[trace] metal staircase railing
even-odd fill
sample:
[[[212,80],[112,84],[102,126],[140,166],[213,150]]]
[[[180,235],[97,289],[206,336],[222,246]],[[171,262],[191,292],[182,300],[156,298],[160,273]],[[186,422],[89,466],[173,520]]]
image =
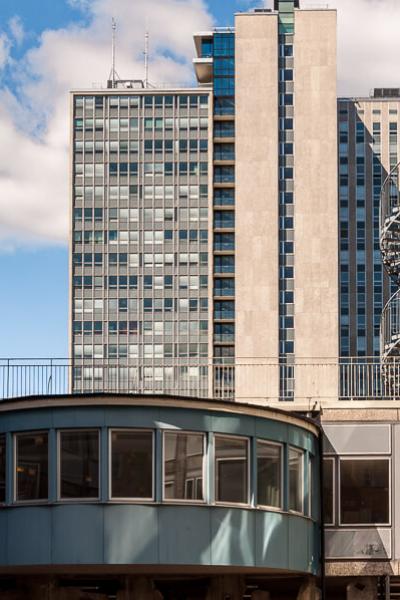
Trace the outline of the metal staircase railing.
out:
[[[400,192],[399,188],[400,178],[400,161],[390,172],[384,182],[381,190],[380,211],[380,246],[383,264],[390,277],[399,287],[389,300],[382,311],[381,322],[381,347],[382,375],[385,385],[390,387],[395,396],[400,395],[400,380],[398,370],[395,366],[398,362],[400,356]]]

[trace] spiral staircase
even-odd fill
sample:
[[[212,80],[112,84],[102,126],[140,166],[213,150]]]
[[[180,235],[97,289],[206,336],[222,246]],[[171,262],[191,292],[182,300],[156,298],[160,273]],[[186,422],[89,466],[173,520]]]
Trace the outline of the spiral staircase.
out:
[[[381,320],[381,351],[382,373],[382,384],[390,396],[400,397],[400,192],[399,188],[400,178],[400,161],[390,172],[383,184],[381,192],[380,213],[380,246],[383,263],[390,277],[399,287],[383,308]]]

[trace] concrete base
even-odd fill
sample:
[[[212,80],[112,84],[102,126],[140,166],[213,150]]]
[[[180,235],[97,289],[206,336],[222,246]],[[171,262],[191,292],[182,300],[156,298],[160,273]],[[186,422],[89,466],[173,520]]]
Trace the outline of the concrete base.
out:
[[[304,581],[300,588],[297,596],[297,600],[320,600],[321,596],[321,593],[317,585],[315,578],[309,578]]]
[[[361,577],[347,585],[346,592],[346,600],[377,600],[377,583],[376,578],[372,577]]]
[[[245,589],[245,584],[243,578],[239,576],[225,576],[221,577],[217,577],[212,581],[207,595],[206,600],[242,600]]]

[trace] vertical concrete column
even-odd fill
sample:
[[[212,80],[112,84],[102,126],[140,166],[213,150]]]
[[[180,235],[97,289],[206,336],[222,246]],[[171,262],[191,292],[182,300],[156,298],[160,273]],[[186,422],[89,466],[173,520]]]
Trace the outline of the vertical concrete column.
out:
[[[361,577],[354,580],[354,581],[347,585],[346,590],[346,600],[376,600],[377,596],[377,581],[375,577]]]
[[[270,593],[266,591],[257,590],[251,593],[251,600],[270,600]]]
[[[239,576],[223,576],[219,577],[215,577],[212,581],[205,600],[242,600],[243,595],[245,590],[245,586],[243,578]]]
[[[300,588],[297,596],[297,600],[320,600],[321,596],[320,590],[317,586],[316,580],[314,577],[310,577],[303,582]]]
[[[156,590],[155,590],[151,579],[144,577],[137,577],[133,578],[126,578],[126,582],[125,589],[117,593],[117,600],[163,600],[162,594]]]

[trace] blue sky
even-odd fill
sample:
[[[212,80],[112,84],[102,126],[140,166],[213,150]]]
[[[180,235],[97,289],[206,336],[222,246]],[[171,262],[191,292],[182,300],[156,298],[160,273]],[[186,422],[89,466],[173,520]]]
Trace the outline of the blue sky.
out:
[[[150,79],[154,82],[187,82],[193,74],[190,63],[193,53],[192,32],[216,25],[233,25],[233,12],[263,5],[262,0],[138,0],[42,0],[38,3],[31,0],[0,0],[0,271],[2,286],[0,301],[0,357],[62,357],[68,355],[68,252],[66,243],[68,227],[68,90],[96,85],[107,80],[109,69],[111,16],[115,16],[118,24],[117,68],[122,76],[139,78],[143,71],[143,36],[147,26],[151,33]],[[338,9],[339,95],[367,95],[372,87],[399,87],[397,58],[400,54],[400,40],[397,29],[400,18],[400,2],[396,0],[350,0],[328,0],[330,6]],[[301,0],[303,5],[314,0]]]
[[[25,243],[8,242],[0,246],[0,271],[3,285],[0,303],[1,326],[0,349],[0,357],[63,357],[68,355],[68,249],[66,243],[57,240],[54,244],[46,239],[42,241],[39,236]],[[2,0],[0,4],[0,24],[6,24],[17,17],[24,31],[22,39],[13,45],[12,57],[14,61],[23,61],[27,51],[41,45],[40,37],[44,30],[58,30],[76,23],[83,26],[88,20],[87,15],[67,1],[61,0],[41,0],[39,11],[38,4],[29,0]],[[231,25],[233,12],[249,6],[250,2],[229,2],[224,0],[210,1],[208,7],[218,25]],[[8,86],[15,93],[20,93],[18,81],[10,80],[6,81],[6,76],[15,68],[20,68],[19,62],[6,65],[1,81],[3,90]],[[7,199],[3,198],[3,202],[7,203]]]

